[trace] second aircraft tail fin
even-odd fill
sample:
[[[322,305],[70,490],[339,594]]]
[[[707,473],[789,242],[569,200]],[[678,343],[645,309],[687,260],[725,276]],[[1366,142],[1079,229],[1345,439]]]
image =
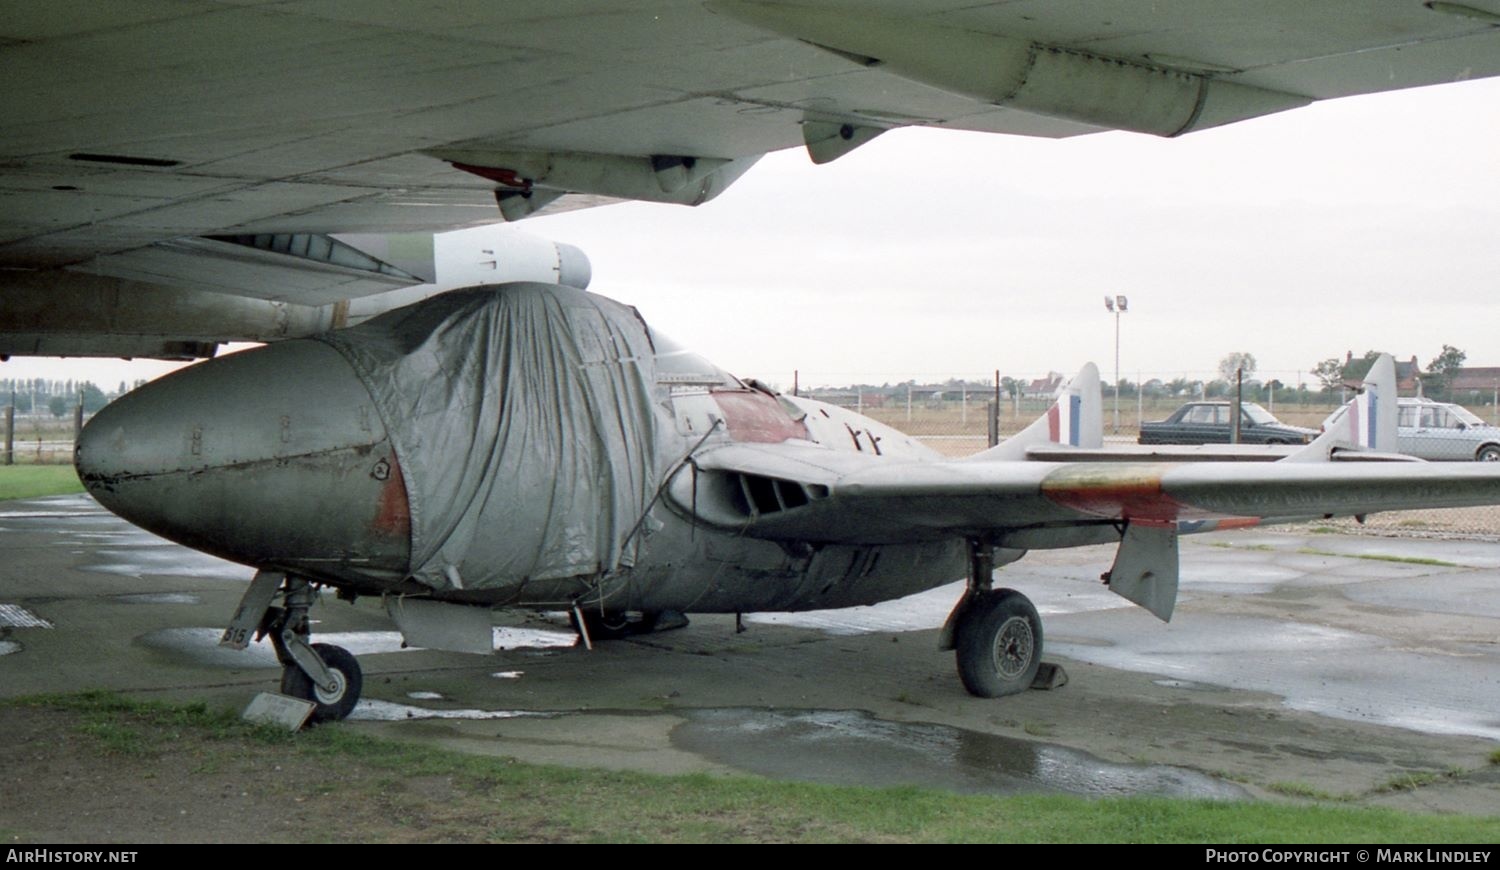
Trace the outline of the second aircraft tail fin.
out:
[[[1380,454],[1363,457],[1351,456],[1347,458],[1397,459],[1397,384],[1393,358],[1388,354],[1381,354],[1373,363],[1357,395],[1325,420],[1322,434],[1307,445],[1281,461],[1327,461],[1348,453]]]
[[[1025,461],[1028,448],[1048,444],[1095,449],[1102,447],[1102,397],[1098,368],[1092,363],[1087,363],[1074,377],[1059,388],[1054,402],[1043,415],[1017,434],[995,446],[967,458],[976,461]]]

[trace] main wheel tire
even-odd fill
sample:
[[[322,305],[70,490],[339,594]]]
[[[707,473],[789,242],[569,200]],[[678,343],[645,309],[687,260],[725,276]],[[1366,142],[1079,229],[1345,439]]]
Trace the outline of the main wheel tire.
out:
[[[318,643],[311,646],[336,679],[335,691],[327,692],[316,686],[311,678],[300,668],[294,665],[284,668],[281,683],[281,693],[313,702],[316,706],[310,718],[314,723],[340,720],[348,716],[358,702],[362,687],[362,672],[356,658],[345,649],[336,645]]]
[[[640,620],[632,621],[622,612],[602,613],[592,609],[583,609],[582,614],[589,638],[594,641],[623,639],[630,636],[649,633],[655,629],[659,614],[655,612],[642,612]],[[576,613],[570,612],[570,623],[576,632],[578,628]]]
[[[1018,693],[1032,686],[1041,663],[1043,640],[1041,620],[1034,605],[1023,594],[1011,589],[998,589],[978,596],[961,616],[956,637],[956,657],[959,674],[966,689],[975,696],[991,698]]]
[[[1476,454],[1476,461],[1485,462],[1495,462],[1500,461],[1500,445],[1489,444],[1482,447]]]

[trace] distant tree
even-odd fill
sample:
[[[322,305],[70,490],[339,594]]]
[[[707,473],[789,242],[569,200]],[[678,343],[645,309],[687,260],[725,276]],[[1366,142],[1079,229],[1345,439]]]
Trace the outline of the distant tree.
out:
[[[1221,380],[1232,384],[1236,379],[1236,372],[1243,369],[1243,375],[1246,380],[1250,380],[1256,370],[1257,362],[1251,353],[1237,351],[1229,354],[1222,358],[1218,365],[1218,371]]]
[[[1008,396],[1013,398],[1019,395],[1023,386],[1022,381],[1009,376],[1001,377],[1001,388],[1003,393]]]
[[[1319,381],[1323,390],[1331,393],[1341,385],[1343,378],[1343,366],[1337,358],[1328,358],[1317,363],[1312,369],[1312,373]]]
[[[1194,382],[1184,377],[1179,377],[1168,382],[1165,387],[1168,394],[1175,397],[1188,395],[1194,388]]]
[[[1423,379],[1424,393],[1435,396],[1447,395],[1453,376],[1465,363],[1467,356],[1465,352],[1444,343],[1441,353],[1428,363],[1426,374]]]
[[[66,397],[60,395],[56,395],[49,398],[47,406],[54,418],[60,418],[68,411],[68,403]]]
[[[78,388],[82,395],[82,402],[85,412],[92,414],[103,408],[108,399],[101,389],[90,380],[79,383]]]

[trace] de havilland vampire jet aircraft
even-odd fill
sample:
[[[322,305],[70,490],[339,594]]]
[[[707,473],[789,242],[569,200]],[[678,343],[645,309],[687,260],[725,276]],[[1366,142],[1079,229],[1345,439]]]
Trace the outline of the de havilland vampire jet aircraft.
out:
[[[948,460],[892,428],[841,408],[737,379],[652,330],[634,309],[572,287],[519,283],[455,291],[316,338],[280,342],[190,367],[128,394],[96,414],[79,439],[76,468],[89,491],[108,509],[161,536],[259,569],[224,637],[243,648],[255,633],[269,634],[284,665],[282,691],[312,701],[318,719],[339,718],[353,709],[362,683],[358,663],[340,647],[310,643],[308,612],[320,585],[346,596],[379,595],[409,640],[420,646],[436,623],[455,635],[470,626],[482,651],[490,650],[489,607],[572,610],[581,629],[652,622],[658,614],[805,610],[872,604],[969,577],[944,633],[966,689],[989,698],[1029,687],[1040,664],[1043,634],[1038,612],[1019,591],[992,588],[993,569],[1033,549],[1119,542],[1109,588],[1168,620],[1177,597],[1178,534],[1258,522],[1500,502],[1500,467],[1423,463],[1380,452],[1395,443],[1395,367],[1383,356],[1341,423],[1286,459],[1265,463],[1046,462],[1028,456],[1046,444],[1097,449],[1102,435],[1098,371],[1087,366],[1045,415],[1014,438],[965,460]]]

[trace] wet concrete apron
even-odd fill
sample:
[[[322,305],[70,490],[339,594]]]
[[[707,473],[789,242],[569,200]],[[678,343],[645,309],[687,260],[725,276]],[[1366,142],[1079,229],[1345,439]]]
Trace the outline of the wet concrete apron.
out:
[[[740,772],[841,783],[932,785],[966,792],[1063,791],[1087,794],[1149,793],[1231,797],[1300,782],[1374,802],[1488,813],[1500,804],[1500,785],[1480,776],[1419,791],[1380,790],[1393,776],[1458,768],[1480,770],[1499,730],[1500,545],[1258,532],[1210,535],[1184,543],[1183,604],[1170,627],[1123,603],[1096,582],[1112,553],[1106,548],[1034,554],[1001,572],[997,581],[1032,595],[1044,617],[1049,657],[1065,662],[1073,681],[1060,690],[986,702],[965,696],[933,633],[957,595],[950,587],[879,607],[827,613],[755,616],[745,634],[734,633],[732,617],[696,617],[687,629],[599,646],[593,653],[573,648],[564,623],[525,615],[501,616],[493,658],[404,649],[376,602],[324,602],[315,608],[315,639],[343,645],[363,658],[366,697],[353,726],[384,735],[541,762],[654,770]],[[232,610],[250,570],[175,547],[117,521],[81,496],[0,505],[0,604],[18,604],[54,627],[10,628],[0,635],[0,694],[101,688],[240,706],[257,691],[274,690],[280,673],[268,648],[235,653],[217,648],[218,627]]]

